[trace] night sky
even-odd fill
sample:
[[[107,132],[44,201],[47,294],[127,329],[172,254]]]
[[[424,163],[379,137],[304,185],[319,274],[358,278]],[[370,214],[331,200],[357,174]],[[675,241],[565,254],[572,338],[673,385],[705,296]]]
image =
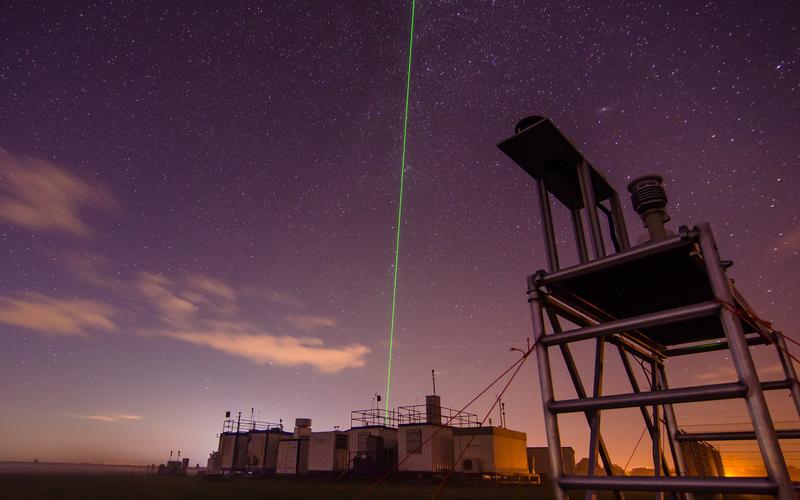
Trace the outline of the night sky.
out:
[[[0,12],[0,397],[0,459],[160,463],[174,449],[204,464],[227,409],[268,420],[312,417],[314,430],[350,427],[350,410],[369,407],[374,393],[384,393],[411,5],[407,2],[280,2],[276,5],[124,2],[6,2]],[[724,258],[736,261],[730,273],[756,310],[789,335],[800,339],[800,108],[800,5],[796,2],[653,2],[417,1],[411,83],[392,406],[425,401],[433,368],[444,405],[459,408],[509,364],[531,334],[524,277],[546,265],[532,180],[496,148],[523,115],[548,115],[621,193],[633,241],[645,233],[623,190],[631,177],[652,172],[665,176],[672,226],[711,222]],[[529,445],[545,445],[535,361],[529,362],[505,397],[509,427],[527,432]],[[733,368],[721,354],[668,365],[673,386],[733,380]],[[638,411],[618,410],[603,422],[613,461],[624,465],[643,427]],[[744,421],[743,404],[734,401],[681,408],[677,417],[689,430]],[[585,457],[588,429],[582,416],[563,419],[562,440]],[[795,420],[787,393],[770,394],[777,421]],[[778,377],[775,354],[760,348],[755,359],[766,377]],[[755,457],[751,450],[725,445],[730,468]],[[625,390],[615,357],[609,354],[609,392]],[[560,398],[574,397],[561,364],[554,364]],[[650,464],[646,442],[634,455],[631,466]],[[590,373],[588,349],[577,353],[583,372]],[[482,415],[492,402],[484,397],[474,409]],[[800,450],[789,445],[787,456],[796,463]],[[566,215],[556,218],[566,239]]]

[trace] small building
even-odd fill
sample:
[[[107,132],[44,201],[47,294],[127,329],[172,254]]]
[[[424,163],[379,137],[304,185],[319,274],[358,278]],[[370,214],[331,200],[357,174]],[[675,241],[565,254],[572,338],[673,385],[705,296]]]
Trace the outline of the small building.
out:
[[[338,472],[348,469],[348,433],[343,431],[335,430],[334,431],[318,432],[312,432],[309,441],[309,453],[308,468],[309,472]]]
[[[395,467],[397,463],[398,449],[398,440],[397,417],[394,411],[386,411],[378,408],[351,411],[351,428],[348,432],[348,466],[354,473],[369,474],[377,474],[382,473]]]
[[[215,451],[210,454],[207,462],[205,474],[210,475],[214,475],[221,474],[221,457],[219,451]]]
[[[246,467],[247,472],[251,474],[271,474],[276,472],[279,441],[292,438],[294,434],[284,431],[278,427],[273,427],[268,429],[258,429],[249,431],[249,440],[247,448]]]
[[[247,463],[247,449],[249,441],[249,435],[247,432],[227,431],[219,434],[219,445],[218,450],[220,457],[220,464],[222,473],[235,473],[245,471]]]
[[[700,477],[724,477],[725,475],[723,464],[719,450],[707,442],[699,441],[682,441],[681,444],[686,461],[688,471],[688,475]]]
[[[503,476],[528,476],[533,472],[529,470],[526,448],[527,438],[526,433],[499,427],[487,426],[489,427],[478,427],[456,428],[452,430],[454,442],[454,451],[455,457],[461,457],[455,465],[455,471],[466,474],[485,474]]]
[[[436,395],[428,395],[425,405],[406,406],[398,408],[399,423],[398,428],[398,471],[435,473],[453,470],[455,463],[453,427],[478,427],[476,415],[441,407],[440,397]]]
[[[170,460],[165,464],[160,464],[157,473],[159,475],[164,475],[177,476],[186,475],[188,470],[190,460],[187,458],[180,460]]]
[[[311,419],[305,418],[298,418],[295,422],[295,427],[293,437],[282,439],[278,441],[276,470],[276,474],[285,475],[304,475],[308,473],[309,450],[309,439],[311,435]]]
[[[549,449],[546,447],[527,447],[528,467],[531,473],[537,472],[543,480],[549,480],[551,473],[550,468]],[[562,458],[565,475],[575,475],[575,453],[573,448],[569,447],[562,447]]]
[[[219,443],[216,458],[213,455],[216,473],[233,474],[274,472],[277,452],[277,440],[281,437],[292,437],[291,433],[284,433],[282,423],[275,423],[255,420],[251,415],[251,419],[242,419],[240,412],[236,418],[232,418],[229,410],[225,415],[222,432],[219,436]],[[209,463],[213,462],[210,457]]]

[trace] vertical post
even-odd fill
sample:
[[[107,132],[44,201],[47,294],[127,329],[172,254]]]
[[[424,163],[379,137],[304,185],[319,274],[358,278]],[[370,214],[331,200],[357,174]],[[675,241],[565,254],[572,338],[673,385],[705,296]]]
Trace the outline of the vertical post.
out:
[[[554,399],[554,394],[548,350],[546,346],[540,345],[535,350],[540,383],[542,403],[544,412],[545,428],[548,444],[548,450],[550,462],[550,470],[556,500],[569,500],[566,491],[560,484],[560,480],[563,474],[563,461],[560,437],[557,420],[557,415],[551,411],[550,406]],[[536,281],[536,275],[530,275],[528,279],[528,300],[531,310],[534,344],[538,344],[539,340],[545,335],[542,299]]]
[[[617,237],[623,251],[630,249],[630,242],[624,218],[623,212],[618,193],[615,191],[611,199],[611,204],[612,216],[614,220]]]
[[[731,355],[731,359],[739,379],[748,388],[745,398],[768,477],[778,485],[777,499],[784,500],[796,500],[796,495],[779,444],[769,411],[745,337],[741,323],[737,315],[726,307],[721,307],[720,314]],[[713,293],[716,299],[728,304],[734,303],[729,281],[721,264],[719,255],[709,223],[698,225],[699,241],[705,266]]]
[[[598,259],[605,256],[605,251],[602,233],[597,212],[597,202],[593,188],[590,171],[587,162],[582,158],[578,163],[577,168],[578,178],[582,194],[583,204],[586,209],[589,222],[591,240],[593,245],[594,254],[594,258]]]
[[[588,476],[594,475],[597,463],[600,431],[601,414],[599,410],[592,412],[590,424],[590,439],[588,463]],[[596,338],[595,366],[593,388],[593,397],[596,398],[602,396],[602,388],[604,365],[604,354],[605,340],[602,338]],[[595,500],[597,497],[597,491],[586,490],[586,500]]]
[[[800,416],[800,383],[799,383],[792,359],[788,356],[788,348],[785,340],[781,332],[774,332],[773,334],[776,347],[781,364],[783,368],[786,379],[790,382],[790,392],[795,403],[798,416]]]
[[[580,263],[584,263],[589,260],[585,237],[583,224],[580,209],[574,207],[570,209],[577,250]]]
[[[546,253],[548,261],[548,270],[551,272],[559,270],[558,256],[552,218],[549,193],[544,180],[540,179],[537,182],[538,196],[542,218],[542,226],[544,234],[544,238]]]
[[[675,414],[672,404],[666,404],[664,407],[664,415],[672,454],[677,476],[684,476],[688,475],[688,467],[681,443],[677,440],[678,430],[677,420]],[[665,391],[669,388],[667,380],[666,371],[663,361],[659,361],[658,367],[660,375],[661,385]],[[695,496],[691,493],[684,493],[683,498],[687,500],[692,500]],[[665,475],[669,474],[665,470]]]
[[[661,435],[660,431],[661,427],[660,406],[657,402],[652,408],[653,420],[653,430],[651,434],[652,440],[652,455],[654,467],[654,476],[657,478],[662,476],[661,457],[662,452],[661,445]],[[659,372],[657,368],[657,360],[654,359],[651,365],[651,390],[656,391],[660,391],[659,376]],[[656,492],[656,500],[664,500],[664,492]]]

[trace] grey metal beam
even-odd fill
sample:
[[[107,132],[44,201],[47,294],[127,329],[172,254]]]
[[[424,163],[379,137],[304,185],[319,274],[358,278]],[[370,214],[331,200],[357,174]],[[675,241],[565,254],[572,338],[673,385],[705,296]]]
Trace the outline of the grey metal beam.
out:
[[[630,242],[624,218],[624,216],[618,193],[614,192],[614,193],[611,199],[611,208],[615,224],[615,228],[617,233],[617,237],[622,251],[626,251],[630,249]]]
[[[558,282],[560,280],[569,279],[591,273],[614,266],[620,263],[631,261],[646,257],[663,252],[672,250],[686,245],[687,241],[681,236],[675,236],[664,240],[644,245],[633,247],[627,252],[622,252],[610,255],[600,259],[562,269],[556,272],[545,275],[540,278],[539,285],[545,285]],[[694,240],[694,233],[690,232],[687,236],[690,240]]]
[[[623,367],[628,377],[632,389],[634,393],[638,393],[642,392],[632,366],[625,350],[621,345],[617,344],[617,346]],[[641,406],[640,409],[647,431],[652,436],[653,434],[653,421],[645,406]],[[662,449],[661,458],[664,469],[667,473],[666,475],[669,475],[666,458]]]
[[[756,440],[756,433],[752,431],[726,431],[724,432],[683,433],[679,433],[676,437],[677,440],[682,442],[697,441],[733,441]],[[792,429],[788,430],[777,430],[776,432],[778,439],[800,439],[800,429]]]
[[[657,478],[649,476],[614,476],[610,477],[596,476],[592,477],[588,476],[565,475],[558,482],[563,488],[571,489],[621,490],[628,491],[664,491],[706,493],[733,493],[774,494],[777,489],[776,483],[766,478],[754,477],[726,477],[722,478],[712,477],[680,477],[674,476]]]
[[[566,302],[562,299],[551,294],[544,295],[544,300],[550,308],[554,309],[563,318],[573,323],[582,327],[594,326],[606,321],[616,321],[612,318],[603,318],[599,317],[593,313],[589,313],[578,308],[574,305]],[[651,357],[649,353],[654,352],[662,353],[664,347],[651,341],[642,335],[633,335],[632,332],[625,332],[624,336],[629,343],[634,344],[642,351],[638,353],[631,353],[642,359],[649,361]],[[594,311],[599,314],[602,311]]]
[[[549,404],[550,410],[556,413],[582,412],[609,409],[632,407],[655,404],[664,404],[706,401],[744,397],[748,388],[742,383],[726,383],[673,389],[626,394],[603,396],[596,398],[578,399],[554,401]]]
[[[791,382],[787,380],[777,380],[775,381],[769,381],[761,382],[760,384],[762,391],[776,390],[791,389]]]
[[[589,224],[591,241],[595,259],[599,259],[605,256],[605,251],[602,231],[599,222],[599,217],[597,211],[597,202],[593,187],[590,170],[587,162],[582,158],[577,165],[577,174],[582,196],[583,204],[586,211]]]
[[[606,322],[595,325],[548,336],[542,339],[543,345],[554,345],[562,343],[579,341],[638,329],[675,323],[712,315],[716,313],[720,307],[718,303],[710,302],[695,304],[624,319]]]
[[[798,382],[797,374],[792,360],[789,353],[787,344],[781,332],[776,332],[773,334],[775,341],[775,345],[786,379],[790,385],[790,391],[795,404],[795,409],[800,417],[800,382]]]
[[[562,344],[559,347],[569,374],[572,380],[578,398],[586,398],[587,394],[574,360],[568,345]],[[601,433],[598,433],[598,452],[607,475],[613,475],[613,463],[610,457]],[[547,306],[545,310],[554,333],[558,333],[562,331],[560,323],[552,310]],[[617,500],[624,500],[624,495],[620,492],[616,491],[614,493]],[[591,414],[584,413],[587,423],[591,424]]]
[[[710,343],[665,349],[664,353],[667,357],[671,357],[687,355],[729,349],[728,342],[720,340],[720,341]],[[765,339],[760,335],[754,335],[746,337],[748,346],[764,345],[769,344],[769,341]]]
[[[542,216],[542,225],[544,236],[545,248],[549,266],[549,271],[553,272],[559,269],[558,251],[555,237],[552,217],[550,203],[550,197],[544,181],[540,178],[537,182],[539,203]]]
[[[730,358],[740,381],[747,389],[745,400],[755,432],[768,477],[778,485],[777,497],[781,500],[797,500],[784,457],[780,448],[772,420],[745,337],[740,318],[728,308],[722,308],[720,314],[725,333],[730,349]],[[699,242],[705,268],[707,272],[712,291],[716,299],[723,303],[734,304],[734,299],[731,289],[731,284],[725,273],[711,229],[709,224],[702,224],[697,227],[699,234]]]
[[[566,491],[559,485],[558,481],[564,472],[560,437],[557,419],[557,415],[549,408],[554,398],[554,393],[548,349],[545,345],[534,350],[536,355],[542,401],[544,413],[545,426],[553,487],[556,500],[569,500]],[[546,333],[543,318],[543,306],[539,292],[536,287],[533,279],[528,278],[528,300],[531,312],[534,343],[538,343]]]
[[[579,263],[586,263],[589,259],[586,243],[584,229],[580,209],[576,208],[570,208],[574,234],[576,242],[576,248],[578,253]]]

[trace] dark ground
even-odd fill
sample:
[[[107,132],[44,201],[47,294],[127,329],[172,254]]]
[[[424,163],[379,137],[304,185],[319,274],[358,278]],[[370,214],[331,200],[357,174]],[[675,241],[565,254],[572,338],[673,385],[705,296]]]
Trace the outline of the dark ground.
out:
[[[238,500],[259,499],[306,499],[319,500],[356,498],[372,484],[367,480],[350,478],[340,481],[332,479],[244,478],[211,480],[200,477],[171,477],[136,475],[104,475],[88,476],[66,475],[29,475],[0,475],[0,500],[37,500],[42,499],[73,500],[112,499],[127,500],[173,500],[234,499]],[[498,484],[474,481],[455,480],[447,484],[438,498],[443,499],[548,499],[553,497],[548,486]],[[435,480],[386,480],[366,498],[414,500],[430,498],[439,482]],[[626,495],[630,499],[653,498],[653,494]],[[577,491],[573,498],[584,498]]]

